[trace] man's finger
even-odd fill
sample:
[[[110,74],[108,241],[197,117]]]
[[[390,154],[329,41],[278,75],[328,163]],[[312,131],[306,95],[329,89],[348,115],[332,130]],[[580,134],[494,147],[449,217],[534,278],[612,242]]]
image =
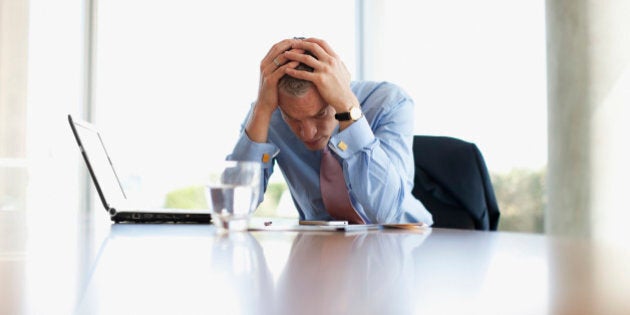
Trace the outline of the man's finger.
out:
[[[316,44],[323,49],[326,53],[327,54],[333,57],[337,57],[337,55],[330,45],[324,40],[316,38],[308,38],[303,41],[315,43]]]

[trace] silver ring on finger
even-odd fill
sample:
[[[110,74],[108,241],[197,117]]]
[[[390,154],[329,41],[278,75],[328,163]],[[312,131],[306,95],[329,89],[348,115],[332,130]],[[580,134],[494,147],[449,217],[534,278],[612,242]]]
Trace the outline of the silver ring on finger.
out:
[[[276,59],[278,58],[274,58],[273,61],[273,62],[278,68],[280,65],[280,64],[278,60]]]

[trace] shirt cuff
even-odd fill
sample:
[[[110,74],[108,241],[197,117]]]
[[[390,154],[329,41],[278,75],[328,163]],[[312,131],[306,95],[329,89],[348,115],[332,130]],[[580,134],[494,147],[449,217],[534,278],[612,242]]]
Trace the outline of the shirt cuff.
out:
[[[263,163],[263,168],[270,168],[273,163],[273,159],[279,154],[280,150],[275,144],[269,143],[260,143],[252,141],[245,132],[243,132],[236,145],[232,153],[227,158],[228,160],[257,161]]]
[[[343,159],[347,159],[357,152],[361,151],[365,147],[374,141],[375,137],[365,117],[365,115],[342,131],[330,137],[329,148]]]

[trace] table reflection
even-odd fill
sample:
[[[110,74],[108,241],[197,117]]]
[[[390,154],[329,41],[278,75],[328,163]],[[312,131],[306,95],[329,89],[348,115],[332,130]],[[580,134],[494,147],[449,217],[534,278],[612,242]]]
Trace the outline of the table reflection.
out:
[[[624,295],[630,288],[630,278],[625,270],[630,260],[629,248],[589,241],[538,235],[433,229],[424,234],[387,230],[356,233],[276,231],[220,234],[210,225],[144,225],[106,224],[106,229],[81,227],[59,220],[53,230],[42,228],[55,222],[38,212],[26,232],[10,234],[2,243],[4,247],[18,245],[25,249],[18,252],[1,252],[0,267],[0,310],[10,314],[368,314],[578,314],[586,313],[629,314],[630,302]]]
[[[334,233],[301,233],[295,238],[287,264],[278,282],[277,288],[276,313],[283,314],[367,314],[408,313],[413,309],[411,304],[415,279],[411,254],[424,240],[428,234],[428,230],[423,233],[414,233],[404,234],[392,232],[350,234]]]
[[[214,274],[214,287],[211,291],[213,304],[224,313],[255,314],[271,314],[272,306],[269,302],[274,300],[273,281],[261,247],[257,240],[249,233],[227,233],[218,235],[212,246],[212,258],[210,264],[211,269]]]
[[[273,295],[273,282],[265,261],[261,246],[250,233],[216,234],[213,227],[184,225],[179,226],[141,225],[113,225],[109,236],[104,245],[77,309],[78,314],[142,314],[231,313],[241,314],[254,313],[267,313],[264,308]]]
[[[110,233],[100,249],[100,253],[88,278],[77,308],[77,313],[101,314],[218,312],[224,314],[266,314],[377,313],[410,310],[415,279],[411,254],[424,240],[429,233],[366,232],[355,234],[332,232],[283,232],[235,233],[220,234],[211,226],[112,225]],[[267,262],[277,260],[266,256],[261,242],[268,247],[279,240],[283,244],[292,244],[285,265],[280,267],[281,273],[276,284]]]

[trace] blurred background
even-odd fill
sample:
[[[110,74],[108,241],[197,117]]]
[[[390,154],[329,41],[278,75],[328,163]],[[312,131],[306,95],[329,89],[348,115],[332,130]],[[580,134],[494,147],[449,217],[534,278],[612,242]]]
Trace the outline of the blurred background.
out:
[[[560,231],[568,224],[567,234],[591,235],[592,218],[600,218],[597,205],[609,205],[607,223],[617,221],[624,205],[610,201],[608,188],[623,182],[592,176],[600,165],[609,165],[609,174],[628,174],[627,170],[606,162],[612,155],[621,162],[625,138],[610,138],[609,134],[622,135],[628,106],[610,106],[593,122],[596,106],[614,98],[614,105],[627,99],[628,81],[626,73],[628,42],[620,18],[628,7],[622,0],[598,5],[581,1],[465,0],[429,1],[285,1],[119,0],[97,1],[73,0],[0,0],[0,216],[46,218],[53,204],[56,212],[76,208],[107,220],[87,175],[66,119],[67,113],[98,124],[128,195],[156,205],[194,207],[204,203],[200,190],[212,160],[222,159],[231,151],[246,113],[257,94],[260,61],[273,44],[287,37],[302,36],[324,38],[344,60],[355,79],[391,81],[406,90],[415,101],[415,134],[454,136],[477,144],[486,159],[501,211],[499,230],[540,233]],[[261,216],[297,217],[279,170],[273,178],[265,200],[256,213]],[[566,100],[577,89],[591,91],[599,76],[584,76],[599,69],[597,61],[608,59],[605,86],[581,99]],[[572,38],[589,55],[574,57],[559,45]],[[596,60],[581,73],[562,72],[586,61]],[[559,143],[569,143],[568,149],[554,154]],[[575,78],[579,84],[562,85],[564,78]],[[584,19],[572,24],[565,21],[577,16]],[[589,183],[588,187],[570,187],[572,183]],[[604,34],[602,42],[589,40]],[[593,144],[608,143],[605,148]]]

